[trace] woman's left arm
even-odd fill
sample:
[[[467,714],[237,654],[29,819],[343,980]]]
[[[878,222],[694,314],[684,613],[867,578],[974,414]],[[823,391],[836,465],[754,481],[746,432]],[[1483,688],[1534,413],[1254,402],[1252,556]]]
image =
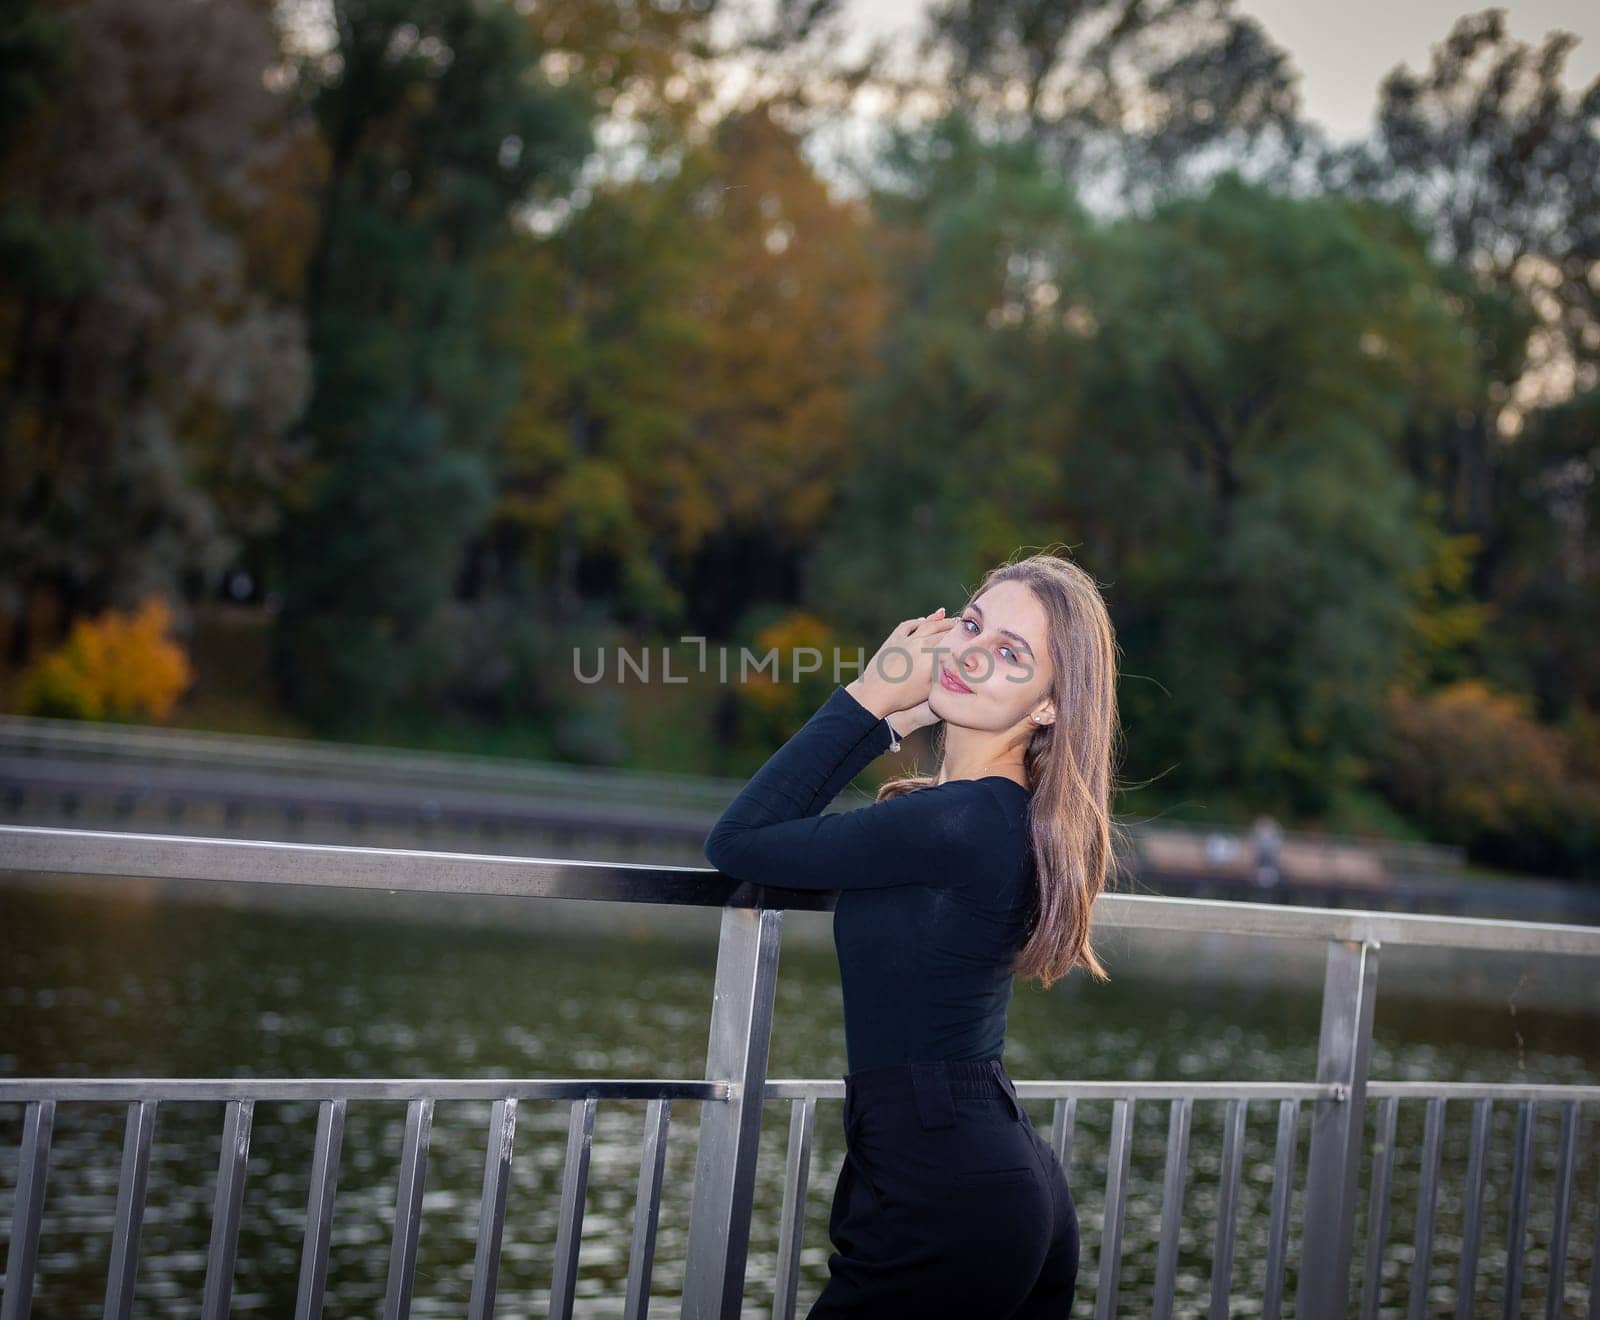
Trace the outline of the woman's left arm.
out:
[[[967,780],[918,790],[848,812],[821,814],[832,798],[891,743],[888,725],[841,686],[747,783],[709,833],[704,850],[709,863],[733,878],[765,885],[824,890],[878,887],[912,883],[951,884],[970,870],[972,844],[998,808],[983,788]]]

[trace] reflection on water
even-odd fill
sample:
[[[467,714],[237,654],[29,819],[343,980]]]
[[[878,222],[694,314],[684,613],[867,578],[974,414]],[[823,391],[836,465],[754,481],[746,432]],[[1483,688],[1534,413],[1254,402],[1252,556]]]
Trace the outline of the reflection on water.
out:
[[[446,924],[407,904],[405,921],[339,916],[327,910],[248,910],[154,898],[111,881],[85,894],[0,887],[0,994],[6,1010],[0,1069],[7,1076],[701,1077],[715,943]],[[1075,977],[1046,993],[1018,983],[1005,1062],[1014,1078],[1305,1080],[1315,1075],[1317,950],[1300,949],[1301,967],[1238,984],[1238,962],[1253,946],[1191,943],[1186,958],[1123,936],[1106,944],[1114,980],[1101,987]],[[1373,1075],[1393,1079],[1600,1082],[1593,999],[1572,997],[1582,1014],[1475,998],[1456,1009],[1394,993],[1379,994]],[[123,1106],[68,1103],[57,1108],[34,1315],[97,1316],[103,1299],[124,1116]],[[203,1282],[222,1119],[220,1102],[166,1103],[158,1116],[138,1284],[142,1312],[192,1316]],[[292,1315],[316,1114],[311,1102],[256,1102],[233,1304],[239,1315]],[[371,1317],[381,1309],[405,1115],[404,1102],[350,1102],[330,1265],[327,1316]],[[461,1315],[469,1296],[489,1101],[436,1103],[414,1293],[417,1316]],[[501,1314],[542,1314],[548,1305],[568,1116],[564,1102],[520,1104],[499,1294]],[[645,1101],[599,1102],[580,1257],[577,1315],[618,1315],[627,1266]],[[846,1069],[837,972],[830,949],[785,939],[771,1075],[838,1079]],[[1138,1104],[1119,1290],[1125,1314],[1139,1313],[1153,1283],[1168,1114],[1164,1103]],[[1181,1239],[1178,1314],[1198,1314],[1209,1294],[1224,1105],[1195,1105]],[[1260,1310],[1277,1102],[1249,1105],[1234,1273],[1235,1314]],[[674,1313],[686,1240],[698,1107],[674,1105],[653,1290],[659,1314]],[[1070,1170],[1084,1235],[1079,1313],[1088,1313],[1094,1288],[1111,1102],[1080,1101]],[[766,1108],[747,1288],[750,1315],[769,1312],[788,1110],[776,1101]],[[1386,1314],[1401,1315],[1409,1293],[1421,1104],[1402,1104],[1383,1300]],[[826,1278],[828,1204],[843,1152],[838,1105],[819,1106],[800,1289],[801,1313]],[[1486,1200],[1478,1307],[1500,1313],[1515,1110],[1498,1107]],[[1431,1287],[1441,1299],[1453,1294],[1470,1104],[1449,1104]],[[1558,1114],[1545,1106],[1536,1133],[1524,1305],[1544,1314]],[[1566,1279],[1569,1313],[1586,1300],[1596,1201],[1597,1105],[1583,1113]],[[22,1106],[0,1104],[0,1173],[9,1198],[15,1186]],[[1303,1183],[1310,1113],[1301,1107],[1295,1184]],[[1034,1125],[1048,1132],[1050,1102],[1027,1102]],[[1289,1257],[1294,1261],[1302,1206],[1294,1196]],[[1384,970],[1401,967],[1402,951],[1383,950]],[[1365,1190],[1354,1240],[1365,1241]]]

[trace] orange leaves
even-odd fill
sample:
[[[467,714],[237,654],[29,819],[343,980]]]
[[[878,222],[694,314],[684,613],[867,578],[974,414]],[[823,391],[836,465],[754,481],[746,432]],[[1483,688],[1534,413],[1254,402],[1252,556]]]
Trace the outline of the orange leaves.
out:
[[[193,671],[183,647],[165,636],[171,611],[161,596],[149,595],[133,615],[110,609],[94,619],[78,619],[65,643],[33,664],[19,680],[18,705],[22,713],[83,719],[132,721],[142,718],[164,720],[193,680]]]

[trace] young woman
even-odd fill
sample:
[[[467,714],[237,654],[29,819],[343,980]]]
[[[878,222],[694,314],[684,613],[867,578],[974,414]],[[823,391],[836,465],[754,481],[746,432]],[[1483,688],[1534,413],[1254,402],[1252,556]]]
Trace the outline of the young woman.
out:
[[[847,1156],[831,1203],[829,1277],[807,1320],[849,1317],[985,1320],[1067,1316],[1080,1256],[1077,1216],[1066,1174],[1050,1145],[1034,1131],[1001,1060],[1014,974],[1047,987],[1079,964],[1100,981],[1110,979],[1090,945],[1091,910],[1113,864],[1116,642],[1095,580],[1069,561],[1043,553],[993,568],[956,618],[939,611],[899,623],[858,679],[836,689],[814,715],[752,778],[707,836],[706,858],[728,876],[765,885],[840,891],[832,920],[843,988],[848,1061],[843,1122]],[[864,767],[914,729],[942,720],[936,772],[885,783],[872,806],[825,815],[822,810]]]

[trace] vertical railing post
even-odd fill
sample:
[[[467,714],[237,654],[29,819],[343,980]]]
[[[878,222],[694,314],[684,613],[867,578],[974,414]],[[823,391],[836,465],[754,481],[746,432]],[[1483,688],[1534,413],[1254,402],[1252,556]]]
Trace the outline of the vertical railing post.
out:
[[[1304,1320],[1343,1320],[1347,1311],[1354,1226],[1378,965],[1378,941],[1330,940],[1327,946],[1316,1081],[1339,1087],[1339,1096],[1313,1102],[1296,1314]]]
[[[8,1250],[4,1294],[0,1301],[0,1315],[6,1320],[28,1320],[33,1298],[38,1249],[56,1104],[54,1099],[28,1101],[25,1112],[22,1146],[13,1207],[12,1231]]]
[[[702,1101],[681,1310],[682,1320],[736,1320],[741,1311],[763,1100],[768,1061],[783,912],[778,909],[727,906],[722,911],[705,1078],[731,1083],[727,1101]]]

